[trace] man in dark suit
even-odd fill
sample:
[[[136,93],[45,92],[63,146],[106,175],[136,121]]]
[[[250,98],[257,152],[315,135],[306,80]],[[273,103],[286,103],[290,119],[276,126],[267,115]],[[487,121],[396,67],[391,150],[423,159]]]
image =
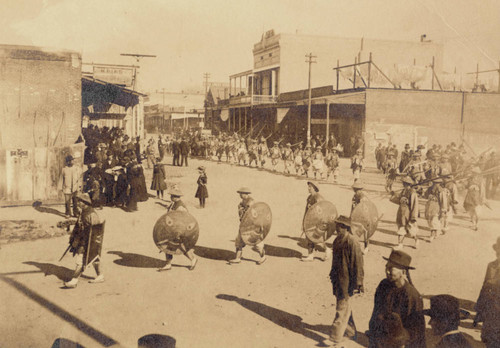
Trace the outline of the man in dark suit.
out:
[[[431,305],[431,309],[423,311],[425,315],[429,315],[431,319],[429,323],[435,335],[442,337],[436,347],[437,348],[473,348],[462,333],[457,330],[460,322],[460,311],[458,299],[450,295],[438,295],[433,297],[430,299]]]
[[[173,160],[172,165],[175,166],[179,166],[180,145],[177,139],[174,138],[173,142],[172,143],[172,148]]]
[[[180,166],[182,166],[185,162],[185,166],[188,166],[188,161],[189,147],[187,142],[185,138],[182,138],[181,142],[180,143],[180,153],[181,157]]]

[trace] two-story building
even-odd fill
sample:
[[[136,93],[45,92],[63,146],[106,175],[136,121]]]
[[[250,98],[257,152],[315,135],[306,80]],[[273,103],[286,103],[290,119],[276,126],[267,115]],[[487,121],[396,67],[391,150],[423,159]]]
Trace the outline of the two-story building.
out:
[[[293,143],[306,139],[307,131],[309,67],[307,61],[311,59],[311,136],[320,135],[325,137],[332,132],[344,146],[346,156],[354,151],[352,139],[357,137],[363,139],[367,152],[378,142],[392,142],[402,147],[406,142],[415,143],[455,141],[468,135],[477,137],[477,131],[491,133],[493,129],[484,124],[479,129],[473,120],[477,117],[491,119],[500,113],[500,106],[491,108],[485,114],[482,105],[494,105],[499,99],[496,93],[474,93],[478,88],[466,92],[458,74],[447,74],[443,69],[444,45],[420,39],[411,42],[362,38],[357,39],[295,34],[276,34],[271,30],[264,34],[261,39],[253,48],[254,63],[252,69],[230,76],[229,98],[218,105],[222,127],[230,133],[271,135],[271,139],[284,139]],[[478,141],[483,141],[485,137],[479,136]],[[311,58],[305,56],[313,53]]]

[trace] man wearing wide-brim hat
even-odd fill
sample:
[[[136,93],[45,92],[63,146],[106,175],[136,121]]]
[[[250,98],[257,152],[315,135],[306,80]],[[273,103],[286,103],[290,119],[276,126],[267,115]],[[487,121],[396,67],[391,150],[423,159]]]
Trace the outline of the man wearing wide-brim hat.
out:
[[[337,235],[333,243],[332,248],[333,257],[331,270],[329,276],[332,283],[333,294],[336,298],[336,312],[331,331],[330,340],[339,345],[343,340],[345,335],[356,340],[356,326],[352,314],[352,309],[350,299],[355,292],[364,293],[363,287],[364,275],[363,255],[359,246],[358,240],[351,234],[351,219],[342,215],[335,219]]]
[[[254,202],[254,199],[250,196],[251,192],[250,188],[246,187],[242,187],[236,191],[240,195],[241,201],[238,206],[238,211],[240,222],[244,218],[246,212]],[[243,249],[246,245],[241,236],[239,232],[235,240],[235,258],[228,261],[231,264],[238,264],[241,262],[242,252]],[[251,249],[259,253],[261,259],[256,263],[259,265],[263,264],[267,259],[265,252],[263,240],[257,244]]]
[[[489,263],[487,267],[486,275],[483,284],[475,309],[477,313],[474,323],[475,327],[479,322],[483,322],[481,337],[487,348],[500,347],[500,235],[493,247],[496,253],[496,260]]]
[[[435,347],[438,348],[473,348],[462,333],[458,331],[458,329],[460,322],[460,311],[459,300],[454,296],[443,294],[445,295],[437,295],[430,298],[430,309],[424,311],[424,315],[430,316],[429,324],[432,328],[434,334],[440,338],[440,340]]]
[[[323,177],[323,168],[324,158],[322,152],[322,148],[321,146],[317,146],[315,151],[312,156],[312,167],[315,180],[317,177],[318,172],[319,174],[319,178],[322,179]]]
[[[399,250],[393,250],[388,258],[384,257],[387,262],[385,269],[386,278],[381,281],[376,289],[373,312],[369,324],[369,330],[368,335],[370,342],[369,347],[379,347],[378,342],[380,336],[385,336],[380,324],[379,316],[391,313],[396,313],[401,317],[401,321],[404,328],[408,333],[410,337],[408,343],[404,346],[407,348],[421,348],[426,346],[425,341],[425,322],[423,314],[423,302],[422,298],[411,282],[409,270],[414,269],[411,265],[411,256]]]
[[[355,183],[360,178],[360,174],[364,165],[364,158],[362,149],[357,149],[355,154],[351,159],[351,168],[353,172],[354,180]]]
[[[76,258],[76,267],[71,280],[64,283],[66,288],[76,288],[80,276],[88,265],[92,263],[98,276],[89,283],[99,283],[104,281],[104,277],[101,269],[100,262],[104,229],[104,222],[93,208],[90,196],[86,193],[78,193],[76,196],[78,206],[77,211],[78,219],[72,232],[70,239],[70,250]],[[89,259],[89,249],[94,251],[92,255],[93,259]]]
[[[464,200],[463,205],[465,209],[469,214],[471,218],[472,224],[472,229],[476,231],[478,230],[478,222],[481,211],[482,206],[485,200],[485,190],[483,177],[481,175],[481,171],[479,167],[474,167],[471,171],[471,175],[466,185],[467,191]]]
[[[328,180],[330,175],[333,174],[333,182],[337,184],[337,180],[339,172],[339,167],[340,159],[338,153],[337,154],[338,149],[335,147],[333,147],[330,152],[327,153],[325,157],[326,171],[326,180]]]
[[[171,196],[171,203],[167,209],[168,212],[173,211],[181,211],[188,212],[187,206],[182,202],[181,198],[184,194],[182,192],[176,185],[166,192]],[[191,264],[188,270],[194,270],[198,260],[197,259],[194,254],[193,248],[188,250],[183,250],[184,255],[190,260]],[[159,272],[171,270],[172,267],[173,255],[165,252],[166,259],[166,263],[164,267],[158,269]]]
[[[404,239],[407,235],[415,239],[415,248],[418,248],[418,239],[417,235],[418,231],[417,221],[418,211],[418,196],[415,190],[412,186],[414,182],[409,176],[405,176],[402,180],[404,189],[398,193],[392,193],[390,200],[391,202],[399,205],[396,218],[398,239],[398,245],[395,249],[402,249]]]

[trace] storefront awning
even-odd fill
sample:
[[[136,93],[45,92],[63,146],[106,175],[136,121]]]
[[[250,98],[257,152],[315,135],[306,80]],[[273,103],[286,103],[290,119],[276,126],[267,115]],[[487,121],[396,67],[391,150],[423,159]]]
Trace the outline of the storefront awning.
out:
[[[109,104],[115,104],[126,108],[137,105],[139,102],[139,97],[145,97],[146,95],[126,88],[87,76],[82,76],[82,106],[85,108],[91,105],[94,105],[94,110],[99,112],[101,111],[105,111]]]

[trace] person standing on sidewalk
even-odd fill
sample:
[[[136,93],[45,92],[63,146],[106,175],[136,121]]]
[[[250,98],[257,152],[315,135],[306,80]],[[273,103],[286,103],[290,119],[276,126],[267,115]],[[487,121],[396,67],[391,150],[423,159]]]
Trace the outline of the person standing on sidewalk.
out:
[[[181,159],[180,166],[182,166],[185,164],[186,168],[188,166],[188,162],[189,148],[188,144],[185,138],[182,138],[182,139],[179,146],[180,146],[180,151]]]
[[[335,317],[332,326],[331,334],[329,339],[336,345],[340,344],[344,339],[344,335],[357,340],[356,328],[352,314],[352,309],[349,299],[355,292],[364,293],[363,285],[364,275],[363,260],[363,256],[357,240],[351,233],[351,223],[350,218],[341,215],[335,220],[336,224],[337,236],[332,245],[332,267],[329,276],[332,283],[333,293],[337,300]]]
[[[72,155],[67,155],[65,161],[66,159],[66,166],[62,170],[62,187],[63,193],[65,197],[65,215],[68,217],[73,216],[73,217],[77,216],[77,199],[76,197],[78,192],[81,192],[82,188],[82,172],[80,168],[74,165],[74,159]],[[71,212],[71,203],[72,205],[72,215]]]

